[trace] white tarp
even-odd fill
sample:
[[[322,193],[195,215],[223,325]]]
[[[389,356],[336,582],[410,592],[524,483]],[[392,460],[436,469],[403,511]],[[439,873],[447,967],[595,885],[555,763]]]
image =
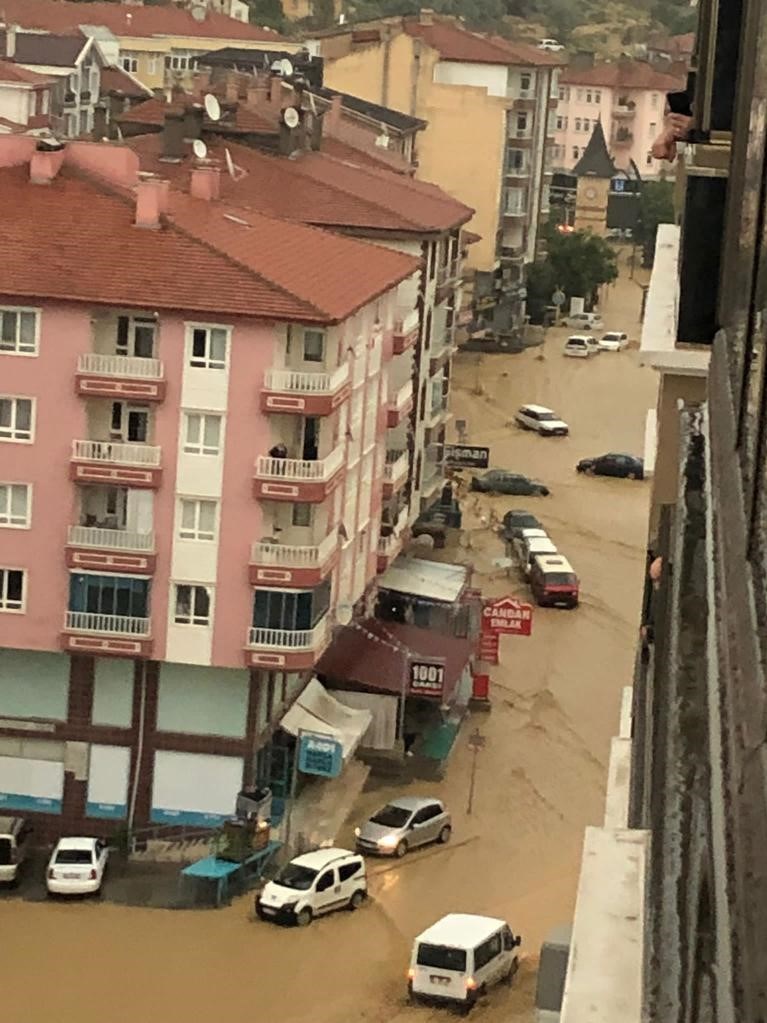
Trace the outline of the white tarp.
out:
[[[281,728],[296,737],[300,731],[313,731],[327,734],[338,740],[342,744],[344,760],[351,757],[367,730],[372,720],[371,711],[353,709],[344,706],[331,696],[317,679],[313,678],[281,721]]]
[[[404,593],[419,597],[451,604],[457,600],[467,583],[468,573],[467,566],[427,561],[400,555],[378,580],[378,588]]]
[[[393,749],[396,740],[397,726],[398,696],[384,695],[353,691],[329,691],[334,698],[345,706],[361,710],[369,710],[372,715],[372,720],[361,740],[360,746],[371,749]]]

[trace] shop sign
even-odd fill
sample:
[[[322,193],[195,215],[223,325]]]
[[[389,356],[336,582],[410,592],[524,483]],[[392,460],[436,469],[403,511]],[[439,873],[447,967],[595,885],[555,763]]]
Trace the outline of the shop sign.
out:
[[[444,661],[424,660],[410,660],[410,694],[418,696],[437,698],[442,698],[444,693],[445,675],[445,668]]]
[[[341,772],[343,761],[343,751],[342,744],[333,737],[323,733],[301,731],[299,736],[298,765],[299,771],[305,774],[317,775],[329,778],[337,777]]]
[[[444,444],[444,461],[451,468],[467,467],[484,469],[489,467],[489,448],[457,444]]]
[[[482,632],[479,637],[478,648],[478,656],[480,660],[494,666],[499,665],[499,633],[495,632]]]
[[[482,628],[484,632],[513,634],[527,636],[531,635],[532,625],[532,605],[509,596],[486,602],[482,612]]]

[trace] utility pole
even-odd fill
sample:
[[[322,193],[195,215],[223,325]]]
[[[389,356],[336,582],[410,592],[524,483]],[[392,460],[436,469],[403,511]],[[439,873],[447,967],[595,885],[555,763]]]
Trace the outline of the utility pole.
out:
[[[485,747],[486,740],[484,735],[481,734],[477,728],[469,738],[468,742],[469,746],[472,751],[472,764],[470,778],[470,783],[467,808],[467,815],[472,815],[474,797],[476,773],[477,761],[477,755],[479,751]]]

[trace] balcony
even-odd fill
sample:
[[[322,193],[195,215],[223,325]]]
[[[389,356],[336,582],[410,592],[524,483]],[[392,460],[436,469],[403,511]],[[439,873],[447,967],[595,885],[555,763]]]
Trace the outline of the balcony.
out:
[[[77,394],[86,397],[101,397],[147,401],[161,401],[165,398],[166,386],[163,363],[157,359],[93,353],[82,353],[78,359],[76,379]]]
[[[331,373],[317,372],[300,372],[287,369],[274,369],[266,372],[261,393],[261,409],[266,412],[322,416],[329,415],[348,398],[351,389],[349,364],[345,363]]]
[[[331,639],[331,629],[327,614],[313,629],[303,630],[287,630],[258,627],[253,627],[248,630],[245,655],[247,664],[253,667],[292,671],[309,669],[317,662]]]
[[[391,429],[397,427],[409,414],[413,407],[413,388],[412,381],[408,380],[394,395],[390,395],[387,407],[387,427]]]
[[[125,529],[74,525],[69,527],[67,540],[66,561],[68,568],[76,570],[99,570],[120,573],[152,574],[155,567],[155,538],[152,532],[143,533]]]
[[[343,479],[345,459],[345,444],[341,443],[324,459],[310,460],[287,458],[275,458],[271,456],[259,456],[256,461],[254,473],[254,496],[259,499],[290,501],[305,503],[321,503],[333,492]]]
[[[383,494],[384,499],[389,499],[406,483],[409,473],[409,452],[405,451],[387,451],[384,471]]]
[[[394,527],[389,526],[391,534],[379,537],[377,552],[377,572],[383,573],[401,551],[406,537],[405,532],[410,508],[406,507],[400,511]]]
[[[145,658],[151,656],[151,619],[125,616],[74,611],[65,612],[61,646],[66,650],[75,652]]]
[[[504,217],[511,218],[524,218],[527,214],[527,204],[525,199],[518,199],[516,200],[507,200],[504,209]]]
[[[77,105],[77,97],[74,91],[67,91],[64,96],[63,105],[65,109],[73,107]]]
[[[401,354],[414,345],[418,338],[420,321],[418,309],[414,309],[400,315],[395,321],[393,332],[393,354]]]
[[[631,132],[624,129],[619,129],[613,134],[612,141],[613,145],[617,147],[628,147],[632,145],[634,140],[634,136]]]
[[[251,585],[308,588],[316,586],[331,572],[338,559],[338,535],[335,529],[317,545],[297,546],[271,541],[260,541],[252,545],[249,573]]]
[[[514,110],[531,111],[535,109],[536,102],[535,89],[530,88],[528,89],[518,89],[511,92],[512,106]]]
[[[508,132],[508,139],[510,139],[525,142],[530,142],[532,139],[532,128],[528,126],[524,128],[511,127]]]
[[[453,341],[453,334],[452,329],[446,326],[441,334],[434,337],[429,355],[430,359],[429,370],[429,375],[432,376],[437,373],[443,368],[455,351],[456,347]]]
[[[613,107],[613,117],[625,120],[629,120],[635,117],[636,111],[636,104],[632,101],[626,102],[617,102]]]
[[[505,174],[507,179],[518,180],[528,180],[530,173],[530,164],[526,161],[521,162],[523,163],[511,164],[507,163]]]
[[[145,444],[90,440],[73,440],[70,467],[70,478],[76,482],[155,489],[159,487],[162,475],[160,447]]]
[[[441,464],[433,464],[427,462],[424,468],[424,473],[420,490],[421,505],[422,509],[427,507],[435,493],[440,489],[444,482],[444,472]]]
[[[446,419],[448,415],[448,405],[446,396],[439,400],[433,401],[431,407],[427,410],[425,420],[425,427],[430,430],[434,429],[441,425]]]

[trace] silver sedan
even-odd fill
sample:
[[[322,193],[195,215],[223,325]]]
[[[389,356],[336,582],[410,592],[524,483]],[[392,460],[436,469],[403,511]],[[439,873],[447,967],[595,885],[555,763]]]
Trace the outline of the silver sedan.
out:
[[[412,848],[434,842],[446,843],[450,838],[452,829],[450,816],[441,801],[428,797],[403,797],[392,801],[378,811],[363,825],[355,830],[357,847],[361,852],[402,857]]]

